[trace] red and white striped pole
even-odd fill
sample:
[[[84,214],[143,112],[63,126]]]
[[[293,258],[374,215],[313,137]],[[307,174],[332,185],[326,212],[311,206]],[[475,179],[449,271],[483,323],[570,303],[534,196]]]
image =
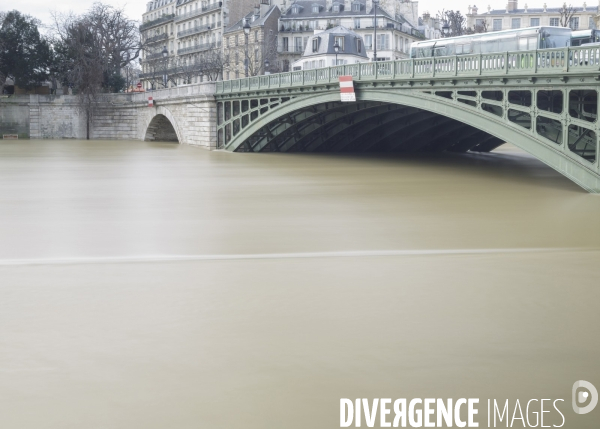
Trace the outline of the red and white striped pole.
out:
[[[340,76],[339,79],[340,84],[341,102],[355,102],[356,98],[353,83],[353,76]]]

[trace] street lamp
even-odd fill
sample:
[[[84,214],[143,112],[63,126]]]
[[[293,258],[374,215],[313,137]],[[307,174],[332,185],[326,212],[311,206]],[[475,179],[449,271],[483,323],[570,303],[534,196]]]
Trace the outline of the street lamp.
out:
[[[268,58],[266,58],[264,63],[265,69],[265,75],[267,75],[271,73],[268,70],[270,66],[270,63]]]
[[[248,44],[249,36],[251,28],[249,23],[247,19],[246,19],[244,24],[243,29],[245,36],[245,59],[244,63],[245,69],[245,76],[247,79],[248,75]]]
[[[379,0],[373,0],[374,10],[374,48],[373,61],[376,62],[377,60],[377,6],[379,2]]]
[[[449,36],[450,32],[450,27],[447,21],[448,20],[444,20],[444,23],[442,27],[442,33],[445,37]]]
[[[162,55],[164,62],[164,68],[163,81],[163,85],[166,89],[168,83],[167,70],[168,62],[167,58],[169,53],[168,52],[167,47],[165,44],[164,47],[162,51]]]
[[[333,48],[335,52],[335,64],[337,67],[338,63],[338,54],[340,47],[337,41],[336,41],[333,47]]]

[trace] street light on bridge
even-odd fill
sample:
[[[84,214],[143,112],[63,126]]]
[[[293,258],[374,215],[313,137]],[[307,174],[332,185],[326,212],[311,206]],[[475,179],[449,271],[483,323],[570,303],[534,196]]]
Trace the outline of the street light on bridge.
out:
[[[338,54],[340,47],[338,41],[336,41],[333,47],[333,48],[335,52],[335,66],[339,65],[338,64]]]
[[[374,39],[373,44],[374,42],[374,48],[373,61],[376,62],[377,60],[377,6],[379,2],[379,0],[373,0],[374,10]]]
[[[163,85],[166,89],[168,81],[167,70],[168,62],[167,58],[169,53],[168,52],[167,47],[165,44],[164,47],[162,51],[162,56],[164,60],[164,68],[163,81]]]
[[[243,28],[244,33],[245,37],[245,58],[244,62],[245,72],[245,76],[247,79],[248,75],[248,44],[249,36],[251,28],[249,23],[247,19],[246,18]]]

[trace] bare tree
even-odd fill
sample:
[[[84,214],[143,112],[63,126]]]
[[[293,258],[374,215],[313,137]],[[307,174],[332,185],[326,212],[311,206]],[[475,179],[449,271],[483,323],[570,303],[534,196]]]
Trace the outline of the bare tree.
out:
[[[64,14],[53,13],[54,48],[56,55],[54,74],[66,85],[72,88],[78,96],[80,111],[86,115],[87,137],[89,139],[90,127],[102,93],[119,91],[125,87],[126,80],[121,73],[122,68],[131,64],[139,55],[141,48],[140,38],[137,23],[127,18],[122,10],[99,3],[95,3],[88,13],[79,16],[72,13]]]
[[[0,71],[0,95],[4,93],[4,88],[6,81],[6,76]],[[6,48],[6,42],[4,38],[0,38],[0,52],[3,52]],[[2,26],[5,19],[6,13],[7,12],[1,12],[0,10],[0,26]],[[4,56],[0,55],[0,69],[1,71],[4,67],[3,66],[3,57]]]
[[[460,11],[447,10],[443,10],[437,13],[437,19],[449,26],[449,31],[447,35],[442,33],[442,37],[453,37],[460,36],[464,34],[467,34],[466,19],[461,13]]]
[[[247,58],[248,62],[248,76],[255,76],[265,74],[265,63],[268,61],[270,65],[268,70],[271,72],[276,71],[277,55],[277,38],[267,36],[266,39],[258,42],[250,43],[248,46]],[[246,49],[244,44],[227,48],[227,54],[230,60],[233,58],[235,60],[228,63],[229,71],[236,71],[241,75],[245,73],[244,61],[246,58]],[[237,63],[234,58],[238,59]]]
[[[561,27],[570,27],[572,18],[575,12],[575,8],[570,4],[567,6],[566,2],[565,2],[560,10],[559,9],[560,17],[559,21]]]
[[[202,67],[203,76],[207,77],[209,81],[215,81],[223,78],[224,70],[228,68],[230,63],[230,56],[224,53],[219,44],[213,44],[212,48],[204,52],[200,56]]]
[[[204,71],[204,64],[197,57],[192,57],[181,60],[175,68],[177,75],[182,78],[184,84],[190,84],[194,82],[197,78],[203,75]]]
[[[488,20],[484,19],[477,19],[472,31],[474,33],[487,33],[489,28]]]

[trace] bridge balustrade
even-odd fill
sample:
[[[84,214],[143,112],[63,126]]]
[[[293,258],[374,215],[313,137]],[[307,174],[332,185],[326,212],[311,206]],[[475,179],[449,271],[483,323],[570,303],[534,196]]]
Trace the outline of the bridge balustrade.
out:
[[[320,69],[315,69],[283,73],[262,79],[254,77],[244,83],[232,85],[229,81],[217,83],[217,93],[227,93],[245,89],[258,89],[274,87],[297,86],[322,83],[333,83],[338,81],[339,76],[351,74],[356,80],[397,79],[410,79],[415,78],[490,75],[521,75],[529,77],[538,73],[549,73],[558,74],[581,71],[597,71],[600,64],[600,47],[584,47],[568,48],[468,55],[401,60],[388,62],[374,62],[336,66]]]

